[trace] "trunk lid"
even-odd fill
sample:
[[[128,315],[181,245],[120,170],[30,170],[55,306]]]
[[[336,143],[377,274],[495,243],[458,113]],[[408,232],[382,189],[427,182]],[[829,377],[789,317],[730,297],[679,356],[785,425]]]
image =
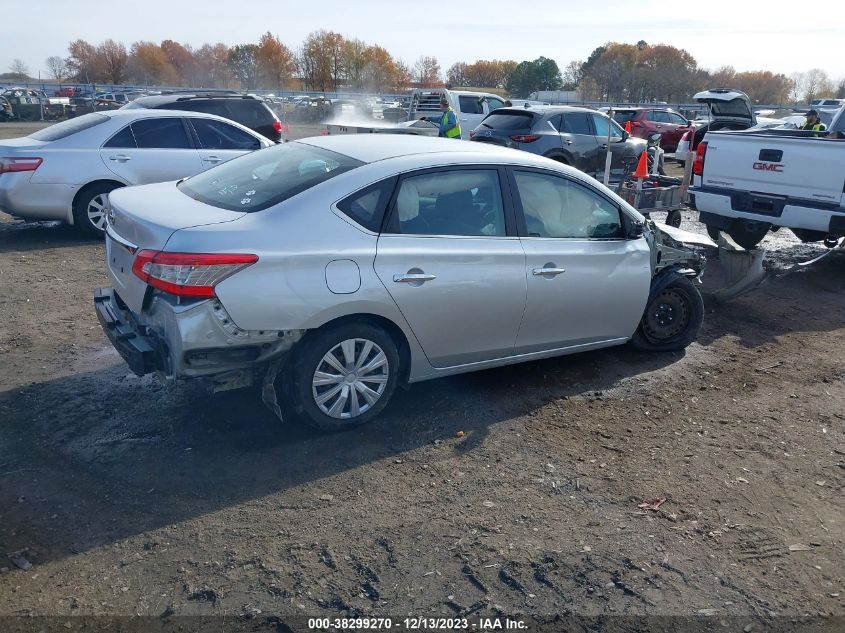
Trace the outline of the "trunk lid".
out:
[[[734,122],[746,124],[751,128],[756,122],[749,98],[745,93],[739,91],[726,89],[715,89],[697,93],[693,98],[700,103],[707,104],[710,112],[711,122]]]
[[[139,250],[163,251],[172,234],[180,229],[236,221],[246,213],[217,208],[192,199],[178,190],[175,181],[141,186],[117,189],[109,194],[109,208],[107,215],[106,257],[108,272],[116,291],[131,310],[137,313],[141,312],[147,284],[132,273],[132,264]]]

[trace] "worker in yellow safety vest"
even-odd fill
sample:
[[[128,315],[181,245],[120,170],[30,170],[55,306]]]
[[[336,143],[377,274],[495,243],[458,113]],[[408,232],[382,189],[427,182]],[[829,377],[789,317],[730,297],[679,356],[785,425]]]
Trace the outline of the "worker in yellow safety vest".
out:
[[[450,107],[445,95],[440,99],[440,109],[443,113],[441,118],[439,132],[439,137],[452,138],[461,139],[461,129],[455,111]]]
[[[821,122],[819,118],[818,113],[815,109],[812,109],[807,113],[805,123],[798,129],[801,130],[814,131],[814,136],[818,136],[819,132],[825,131],[826,127]]]

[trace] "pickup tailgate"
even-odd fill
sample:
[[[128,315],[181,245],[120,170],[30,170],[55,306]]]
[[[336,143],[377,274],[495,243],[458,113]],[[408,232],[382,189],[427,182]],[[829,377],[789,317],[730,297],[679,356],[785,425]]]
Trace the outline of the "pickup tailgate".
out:
[[[716,133],[707,134],[707,146],[702,178],[702,187],[726,188],[764,194],[839,204],[842,200],[845,183],[845,172],[841,167],[845,162],[845,143],[821,138],[801,138],[749,133]]]

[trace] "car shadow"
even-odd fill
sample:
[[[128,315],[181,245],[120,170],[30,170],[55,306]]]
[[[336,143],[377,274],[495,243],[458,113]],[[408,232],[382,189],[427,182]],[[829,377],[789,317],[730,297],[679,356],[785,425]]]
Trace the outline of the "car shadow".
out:
[[[399,391],[383,414],[372,424],[340,433],[321,434],[294,420],[279,421],[263,405],[254,389],[211,395],[190,384],[165,389],[152,379],[131,377],[122,363],[0,393],[0,507],[4,518],[0,527],[0,551],[13,552],[29,547],[34,564],[62,558],[284,490],[296,497],[297,487],[381,460],[397,460],[421,446],[451,442],[443,448],[460,452],[474,451],[485,442],[491,425],[529,414],[551,402],[614,388],[622,379],[666,367],[684,354],[644,354],[624,347],[586,353],[420,383]]]
[[[95,244],[102,241],[101,239],[83,236],[75,227],[56,221],[33,221],[29,222],[17,220],[0,221],[0,253],[22,252],[65,247],[75,247],[88,244]]]

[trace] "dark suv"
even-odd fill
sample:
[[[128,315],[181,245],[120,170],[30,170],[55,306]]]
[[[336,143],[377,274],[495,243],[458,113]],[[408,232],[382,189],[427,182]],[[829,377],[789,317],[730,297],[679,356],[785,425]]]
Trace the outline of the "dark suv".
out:
[[[615,122],[602,113],[574,106],[540,106],[531,108],[515,107],[498,109],[490,113],[470,134],[471,141],[486,142],[524,150],[550,158],[577,168],[595,177],[603,176],[608,146],[611,151],[611,174],[616,181],[622,177],[625,158],[638,158],[646,146],[645,140],[632,138]]]
[[[175,94],[140,97],[123,107],[127,109],[140,108],[163,109],[209,113],[235,121],[274,141],[280,141],[282,127],[279,119],[266,103],[259,96],[232,94],[200,93],[193,94],[173,93]]]

